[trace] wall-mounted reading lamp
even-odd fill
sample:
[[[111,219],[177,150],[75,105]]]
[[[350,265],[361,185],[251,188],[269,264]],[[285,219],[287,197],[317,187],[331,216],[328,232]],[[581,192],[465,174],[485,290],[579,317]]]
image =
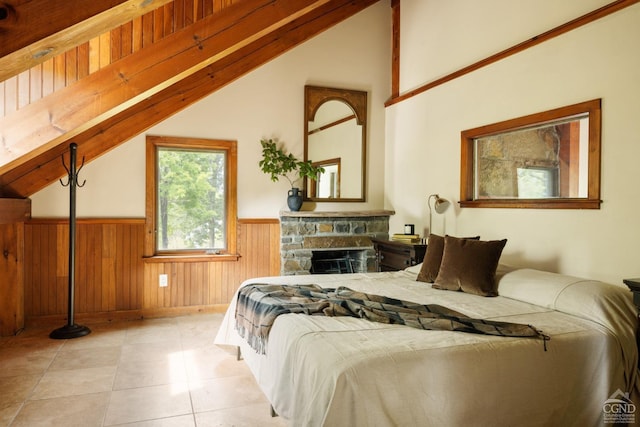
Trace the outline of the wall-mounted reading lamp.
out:
[[[431,199],[434,199],[433,208],[437,214],[441,214],[445,212],[451,203],[447,199],[442,198],[437,194],[433,194],[428,197],[429,215],[430,213],[429,222],[429,234],[433,233],[432,232],[432,216],[433,216]]]

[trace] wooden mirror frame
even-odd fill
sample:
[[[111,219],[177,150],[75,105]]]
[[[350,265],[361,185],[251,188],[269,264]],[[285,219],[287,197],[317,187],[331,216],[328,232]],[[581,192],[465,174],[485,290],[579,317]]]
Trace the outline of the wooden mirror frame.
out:
[[[315,163],[324,159],[309,159],[309,142],[308,138],[309,134],[309,121],[313,121],[318,110],[324,103],[333,100],[344,102],[352,109],[356,119],[356,123],[362,127],[361,144],[361,186],[360,197],[338,198],[319,198],[309,196],[310,186],[307,179],[304,180],[305,200],[316,202],[362,202],[366,201],[366,181],[367,173],[366,169],[367,123],[367,92],[361,91],[305,85],[304,120],[304,161],[310,160]]]
[[[480,127],[461,132],[461,165],[460,206],[476,208],[533,208],[556,209],[599,209],[601,204],[600,195],[601,132],[601,98],[576,104]],[[475,198],[474,168],[475,164],[475,139],[540,125],[588,112],[589,121],[588,138],[588,172],[587,197],[569,198],[540,198],[532,199],[510,198]]]

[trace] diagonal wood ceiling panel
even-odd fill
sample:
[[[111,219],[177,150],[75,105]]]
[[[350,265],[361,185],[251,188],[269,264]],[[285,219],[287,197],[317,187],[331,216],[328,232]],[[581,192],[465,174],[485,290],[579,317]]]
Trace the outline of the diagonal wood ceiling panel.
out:
[[[151,96],[131,105],[106,119],[72,136],[68,133],[57,141],[50,149],[28,159],[16,167],[6,170],[0,177],[0,196],[9,197],[26,197],[43,188],[64,174],[60,161],[60,155],[68,150],[68,144],[72,141],[78,143],[80,153],[89,160],[98,156],[184,108],[192,104],[239,77],[311,37],[377,2],[377,0],[350,1],[346,0],[330,0],[276,29],[252,40],[236,50],[220,57],[214,62],[174,83]]]
[[[6,0],[0,4],[0,82],[30,68],[116,27],[166,4],[174,0],[69,0],[59,1],[43,0]]]
[[[261,37],[276,30],[331,0],[298,0],[294,2],[282,0],[251,0],[230,7],[165,38],[148,49],[144,49],[104,68],[71,85],[48,96],[0,120],[0,174],[56,145],[62,140],[75,135],[137,103],[212,63],[233,53]]]

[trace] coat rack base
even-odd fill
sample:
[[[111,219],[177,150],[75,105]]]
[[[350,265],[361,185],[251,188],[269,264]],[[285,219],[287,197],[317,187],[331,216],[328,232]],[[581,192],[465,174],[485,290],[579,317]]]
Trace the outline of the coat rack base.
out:
[[[53,339],[70,339],[84,336],[88,335],[91,331],[88,327],[75,324],[70,325],[66,325],[51,332],[49,337]]]

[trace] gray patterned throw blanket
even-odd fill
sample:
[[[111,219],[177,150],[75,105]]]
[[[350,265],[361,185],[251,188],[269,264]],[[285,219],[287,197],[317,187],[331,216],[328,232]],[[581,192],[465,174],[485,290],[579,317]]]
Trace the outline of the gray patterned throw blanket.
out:
[[[241,288],[238,295],[236,314],[236,329],[252,348],[261,354],[265,354],[269,331],[278,315],[292,313],[331,316],[350,316],[388,324],[400,324],[420,329],[456,331],[510,337],[542,338],[546,352],[546,343],[550,338],[534,327],[530,325],[470,318],[460,313],[443,306],[434,304],[424,305],[412,302],[354,291],[346,287],[330,288],[323,288],[317,285],[298,285],[252,284]]]

